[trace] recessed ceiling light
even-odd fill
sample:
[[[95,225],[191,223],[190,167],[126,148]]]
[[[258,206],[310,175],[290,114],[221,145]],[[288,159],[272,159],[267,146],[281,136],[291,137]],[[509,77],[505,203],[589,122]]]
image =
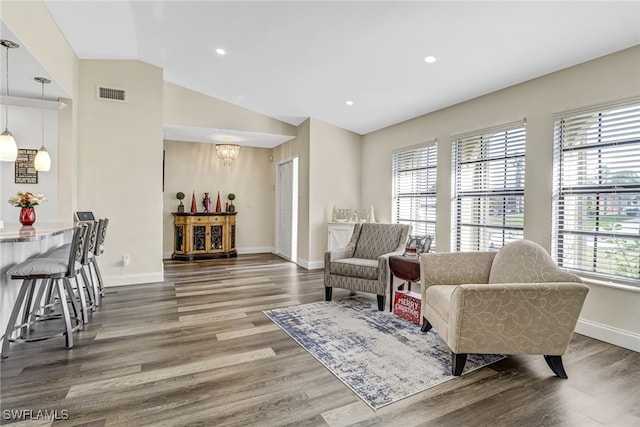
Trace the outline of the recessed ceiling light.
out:
[[[425,62],[431,64],[436,62],[437,60],[438,59],[434,56],[428,56],[424,58]]]
[[[355,103],[351,100],[347,100],[346,103],[347,106],[353,106],[354,104]]]
[[[221,55],[225,55],[226,53],[226,51],[225,50],[221,48],[217,48],[216,51],[217,54]]]

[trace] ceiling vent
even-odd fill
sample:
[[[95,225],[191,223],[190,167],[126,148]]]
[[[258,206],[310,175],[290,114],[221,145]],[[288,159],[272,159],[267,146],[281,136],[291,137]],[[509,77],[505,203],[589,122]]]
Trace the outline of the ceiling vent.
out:
[[[105,87],[103,86],[98,86],[98,94],[97,92],[98,99],[105,100],[113,101],[126,102],[126,90],[122,89]]]

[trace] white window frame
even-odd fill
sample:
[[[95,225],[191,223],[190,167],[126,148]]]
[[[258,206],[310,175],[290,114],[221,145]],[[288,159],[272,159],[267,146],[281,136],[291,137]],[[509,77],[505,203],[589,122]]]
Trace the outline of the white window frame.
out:
[[[411,236],[432,236],[431,251],[435,250],[436,212],[437,178],[437,139],[420,145],[399,149],[392,154],[392,180],[393,184],[392,213],[392,222],[397,223],[408,224],[412,226]],[[409,180],[400,181],[403,176]]]
[[[640,98],[602,106],[554,115],[554,172],[552,255],[558,265],[595,282],[640,286]]]
[[[507,243],[523,238],[524,232],[525,149],[526,143],[526,131],[525,120],[515,122],[452,137],[452,251],[480,251],[497,250]]]

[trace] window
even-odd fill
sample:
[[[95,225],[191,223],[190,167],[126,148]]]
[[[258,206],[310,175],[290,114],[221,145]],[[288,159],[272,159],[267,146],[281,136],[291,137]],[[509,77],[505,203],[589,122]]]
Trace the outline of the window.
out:
[[[554,143],[553,255],[559,265],[574,270],[579,274],[591,275],[601,279],[623,281],[637,281],[640,277],[640,102],[610,107],[558,117],[555,122]]]
[[[523,238],[525,162],[525,140],[526,134],[523,121],[501,127],[480,131],[467,135],[453,138],[453,169],[455,176],[455,184],[452,210],[454,229],[453,245],[457,251],[478,251],[495,250],[512,241]]]
[[[436,183],[437,143],[433,142],[425,146],[395,153],[393,157],[393,222],[412,225],[411,234],[417,236],[431,235],[435,237],[436,211]],[[435,248],[435,239],[430,248]]]

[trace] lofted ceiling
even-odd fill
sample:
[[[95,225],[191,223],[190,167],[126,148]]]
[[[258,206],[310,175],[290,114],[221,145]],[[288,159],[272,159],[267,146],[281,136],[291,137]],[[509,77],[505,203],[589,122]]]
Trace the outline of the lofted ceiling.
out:
[[[311,117],[357,133],[363,134],[604,55],[640,44],[640,1],[254,1],[68,1],[46,0],[45,4],[80,59],[138,59],[163,68],[164,80],[295,125]],[[180,127],[172,127],[172,137],[180,137]],[[189,133],[202,133],[203,129],[181,129]],[[437,57],[435,63],[424,62],[427,56]],[[218,135],[228,131],[214,130]],[[216,49],[225,49],[223,56]]]

